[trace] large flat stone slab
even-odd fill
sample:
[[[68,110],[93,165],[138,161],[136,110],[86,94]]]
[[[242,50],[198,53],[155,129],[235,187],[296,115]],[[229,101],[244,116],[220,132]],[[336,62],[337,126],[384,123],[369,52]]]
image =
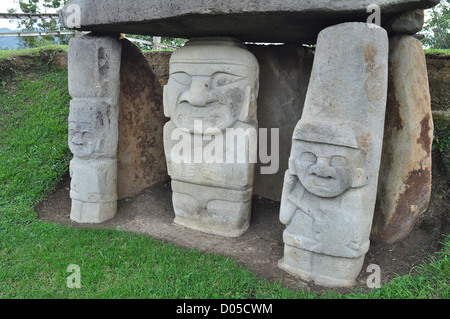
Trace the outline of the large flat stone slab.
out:
[[[408,10],[429,8],[437,4],[440,0],[338,0],[334,1],[326,0],[309,1],[305,0],[270,0],[264,1],[242,0],[198,0],[194,1],[176,0],[136,0],[132,1],[116,0],[72,0],[61,11],[61,19],[66,27],[71,27],[74,21],[80,23],[80,29],[86,31],[120,32],[124,33],[186,38],[205,36],[230,36],[238,38],[243,41],[249,41],[295,43],[315,43],[318,33],[326,27],[344,22],[359,21],[366,22],[371,13],[367,13],[368,6],[372,4],[380,5],[382,22],[386,22],[398,14]],[[81,19],[77,21],[73,20],[75,12],[73,4],[78,6]]]

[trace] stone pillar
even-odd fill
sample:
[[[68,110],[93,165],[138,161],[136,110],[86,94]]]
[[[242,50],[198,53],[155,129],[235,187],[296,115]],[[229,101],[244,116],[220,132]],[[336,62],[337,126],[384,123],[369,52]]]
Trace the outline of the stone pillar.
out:
[[[69,147],[74,156],[70,164],[71,188],[70,195],[72,200],[71,219],[79,223],[99,223],[115,217],[117,209],[117,160],[118,126],[120,79],[121,46],[118,40],[107,36],[96,36],[89,35],[71,39],[69,46],[68,62],[69,92],[73,99],[70,104],[69,125]]]
[[[146,188],[150,187],[168,180],[166,161],[164,154],[163,133],[163,128],[167,120],[164,115],[163,108],[163,90],[148,61],[137,46],[126,39],[120,40],[122,47],[121,72],[120,77],[119,120],[119,136],[117,156],[118,168],[117,194],[119,199],[135,196]]]
[[[175,215],[175,223],[195,230],[227,236],[239,236],[249,227],[250,219],[254,170],[256,159],[251,157],[257,153],[251,146],[257,142],[257,132],[256,103],[258,92],[259,65],[256,59],[241,42],[231,38],[201,38],[192,40],[172,55],[170,62],[170,75],[168,83],[164,89],[164,109],[166,116],[172,119],[164,126],[164,141],[168,170],[172,180],[173,200]],[[235,144],[235,136],[230,133],[239,135]]]
[[[248,48],[257,57],[260,67],[260,87],[258,99],[258,125],[260,129],[266,129],[268,133],[268,139],[258,146],[260,152],[263,145],[267,145],[267,155],[270,155],[270,162],[262,164],[261,154],[255,168],[254,187],[254,194],[280,203],[285,170],[287,170],[292,143],[292,135],[295,127],[301,117],[311,72],[314,56],[312,51],[300,45],[287,44],[289,45],[253,45]],[[273,130],[277,130],[279,135],[277,139]],[[263,136],[260,131],[259,140]]]
[[[391,243],[402,240],[409,235],[417,219],[428,207],[431,194],[432,163],[431,152],[433,137],[433,123],[426,62],[424,51],[420,41],[409,35],[398,35],[390,39],[389,72],[389,87],[382,162],[380,171],[377,200],[371,236],[373,240]]]
[[[314,63],[302,117],[294,131],[289,167],[285,175],[280,211],[280,221],[287,226],[282,236],[285,244],[283,259],[278,263],[281,268],[305,280],[324,286],[352,286],[362,267],[365,255],[370,245],[369,238],[376,198],[378,175],[381,157],[387,90],[388,62],[388,39],[386,31],[378,26],[361,23],[345,23],[327,28],[319,34]]]

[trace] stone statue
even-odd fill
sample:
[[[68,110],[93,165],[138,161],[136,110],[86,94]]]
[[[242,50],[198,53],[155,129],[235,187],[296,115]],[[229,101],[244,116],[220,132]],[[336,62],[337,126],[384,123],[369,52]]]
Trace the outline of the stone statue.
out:
[[[369,239],[376,197],[378,172],[380,165],[387,92],[388,39],[386,31],[379,27],[360,23],[346,23],[325,29],[319,35],[315,58],[303,114],[294,131],[289,167],[285,175],[280,211],[280,221],[287,226],[282,236],[285,244],[283,259],[279,263],[280,267],[292,274],[324,286],[352,286],[362,267],[365,255],[370,245]]]
[[[365,171],[365,165],[367,150],[364,143],[357,136],[367,136],[367,129],[355,125],[348,127],[333,123],[309,123],[301,122],[294,131],[292,151],[290,160],[289,169],[286,173],[280,212],[280,221],[287,226],[283,234],[285,253],[281,266],[291,272],[298,274],[305,280],[313,280],[317,283],[329,283],[336,274],[329,274],[329,269],[339,268],[338,277],[351,278],[358,275],[369,246],[369,240],[366,235],[370,228],[367,223],[363,224],[365,212],[359,199],[367,182]]]
[[[168,83],[164,89],[164,108],[166,116],[171,119],[164,128],[165,150],[169,174],[172,179],[173,201],[175,216],[175,223],[200,231],[227,236],[239,236],[248,228],[250,220],[254,170],[255,162],[251,160],[251,142],[256,140],[257,121],[256,116],[256,103],[258,92],[259,66],[256,59],[243,44],[232,38],[200,38],[191,40],[182,48],[173,53],[170,62],[170,75]],[[242,145],[234,143],[234,136],[227,138],[231,129],[238,133],[245,133]],[[187,141],[182,161],[176,159],[180,139]]]
[[[117,40],[107,37],[86,36],[79,38],[73,38],[70,43],[69,64],[69,91],[73,99],[70,104],[69,123],[69,147],[74,156],[70,164],[71,188],[70,195],[72,200],[71,219],[79,223],[99,223],[114,217],[117,211],[117,162],[119,81],[121,46]]]

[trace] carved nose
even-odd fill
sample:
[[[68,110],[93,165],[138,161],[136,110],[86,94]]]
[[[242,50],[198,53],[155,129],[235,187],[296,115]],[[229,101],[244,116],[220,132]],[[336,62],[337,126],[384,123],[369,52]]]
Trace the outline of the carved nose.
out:
[[[314,165],[311,169],[311,174],[324,178],[334,178],[336,177],[335,170],[331,167],[329,165],[329,160],[325,158],[319,158],[317,161],[316,165]]]
[[[82,137],[82,133],[75,133],[74,137],[72,139],[72,143],[76,145],[84,145],[84,141]]]
[[[205,107],[207,104],[212,102],[211,85],[211,79],[208,77],[198,77],[193,79],[190,89],[189,93],[186,99],[188,103],[192,105],[192,106]]]

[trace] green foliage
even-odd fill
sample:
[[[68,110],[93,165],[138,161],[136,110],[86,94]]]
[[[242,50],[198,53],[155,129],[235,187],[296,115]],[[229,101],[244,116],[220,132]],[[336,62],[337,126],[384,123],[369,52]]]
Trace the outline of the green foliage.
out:
[[[443,137],[444,138],[435,137],[433,145],[433,151],[436,150],[440,150],[438,151],[442,153],[446,150],[447,150],[450,144],[450,133]]]
[[[443,239],[443,249],[434,256],[430,256],[430,262],[419,266],[413,267],[408,275],[396,278],[389,283],[378,289],[373,289],[368,295],[355,295],[356,298],[379,299],[448,299],[450,295],[450,235]],[[346,297],[351,298],[355,294],[350,294]]]
[[[33,14],[38,13],[52,12],[53,13],[58,11],[69,0],[17,0],[14,2],[18,2],[20,9],[25,13],[29,13]],[[44,31],[65,30],[60,23],[59,19],[51,19],[41,20],[31,19],[29,20],[18,20],[17,28],[23,32]],[[57,36],[47,35],[49,36],[29,37],[23,37],[19,38],[21,48],[29,48],[55,44],[68,44],[71,37],[67,35],[61,36]],[[9,12],[14,12],[14,9],[10,9]]]
[[[440,4],[435,7],[428,10],[430,17],[426,22],[424,26],[424,31],[425,37],[422,42],[427,46],[436,49],[450,49],[450,5],[448,0],[441,0]]]
[[[450,53],[450,49],[437,49],[427,48],[429,49],[424,49],[426,55],[427,54],[436,54],[449,55]]]
[[[142,40],[153,43],[154,44],[148,44],[136,42],[133,43],[136,45],[142,50],[146,51],[153,50],[157,50],[157,49],[154,43],[154,37],[150,36],[136,35],[130,34],[126,34],[126,37],[129,38]],[[161,37],[161,43],[163,46],[159,49],[166,50],[174,49],[180,47],[181,47],[185,44],[187,40],[186,39],[176,38]],[[168,46],[169,48],[166,47]]]
[[[450,125],[448,125],[449,120],[444,117],[442,118],[438,118],[435,120],[434,141],[432,146],[432,150],[434,151],[438,151],[442,153],[446,151],[450,148]]]
[[[69,0],[16,0],[15,2],[19,4],[20,9],[25,13],[33,13],[58,12]],[[44,31],[64,30],[58,19],[38,20],[32,19],[30,20],[20,20],[18,23],[17,28],[23,32]],[[19,38],[20,46],[22,48],[30,48],[50,45],[55,44],[67,44],[72,36],[68,35],[62,36],[50,36],[28,37],[23,37]],[[183,46],[186,41],[185,39],[163,37],[161,40],[161,44],[175,48]],[[149,42],[153,42],[153,37],[141,35],[131,35],[127,34],[126,37],[143,40]],[[135,43],[141,50],[155,50],[155,46],[151,44]],[[15,9],[8,9],[9,12],[14,13]],[[7,48],[0,48],[0,50],[4,50]]]
[[[446,170],[450,175],[450,120],[445,117],[440,117],[436,116],[434,119],[434,137],[432,147],[433,152],[436,159],[440,159],[445,167]]]
[[[49,46],[45,46],[34,48],[23,49],[15,50],[5,50],[0,52],[0,61],[4,59],[7,59],[15,56],[28,55],[37,55],[42,51],[48,50],[51,51],[51,50],[56,51],[63,51],[68,52],[68,46],[66,45],[47,45]]]

